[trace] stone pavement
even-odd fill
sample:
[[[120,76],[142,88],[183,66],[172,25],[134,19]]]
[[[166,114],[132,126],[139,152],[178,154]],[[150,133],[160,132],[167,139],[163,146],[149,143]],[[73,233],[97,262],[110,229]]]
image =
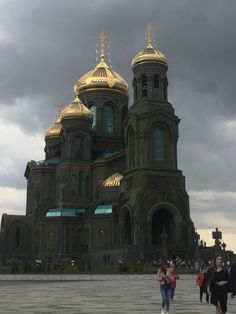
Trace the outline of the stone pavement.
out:
[[[0,275],[0,314],[9,313],[25,314],[32,313],[52,313],[63,314],[67,313],[100,314],[104,313],[117,314],[125,313],[130,314],[138,313],[153,314],[161,312],[161,299],[159,287],[159,283],[155,280],[155,275]],[[199,290],[195,284],[196,275],[181,275],[180,279],[177,283],[176,295],[175,300],[171,306],[170,314],[182,314],[186,313],[195,314],[206,314],[215,313],[214,307],[209,304],[199,302]],[[236,314],[236,299],[229,298],[228,314]]]

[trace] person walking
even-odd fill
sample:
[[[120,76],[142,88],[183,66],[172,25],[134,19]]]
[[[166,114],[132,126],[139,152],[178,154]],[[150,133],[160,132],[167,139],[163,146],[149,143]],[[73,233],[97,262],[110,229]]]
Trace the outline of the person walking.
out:
[[[230,287],[231,297],[234,298],[236,294],[236,263],[234,263],[231,265],[230,272],[230,276],[229,274],[230,280]]]
[[[179,278],[179,276],[177,272],[176,271],[174,264],[172,264],[170,268],[171,276],[171,301],[175,300],[174,299],[175,291],[177,283],[177,281]]]
[[[196,283],[200,290],[200,302],[202,302],[204,292],[205,294],[206,292],[206,302],[209,303],[209,296],[206,288],[207,282],[207,270],[204,264],[202,264],[200,270],[196,279]],[[210,278],[209,279],[210,281]]]
[[[209,295],[211,298],[211,302],[216,308],[216,314],[223,314],[227,312],[227,297],[229,282],[229,275],[227,270],[223,267],[223,263],[222,258],[221,256],[217,256],[214,261],[213,265],[214,273],[213,271],[211,282],[209,283],[208,290]]]
[[[203,265],[200,269],[200,270],[196,279],[196,283],[200,290],[200,302],[202,302],[202,299],[204,291],[204,286],[203,284],[205,276],[206,278],[206,273],[204,268]]]
[[[161,314],[169,314],[170,302],[172,293],[171,286],[171,271],[169,267],[169,265],[165,264],[158,270],[157,275],[157,279],[160,283],[160,289],[162,297],[162,309]]]

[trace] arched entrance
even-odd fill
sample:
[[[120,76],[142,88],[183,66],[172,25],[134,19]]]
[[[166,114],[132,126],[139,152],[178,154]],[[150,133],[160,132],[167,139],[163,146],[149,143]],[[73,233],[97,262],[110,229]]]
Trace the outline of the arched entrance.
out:
[[[162,208],[157,210],[156,210],[152,217],[151,228],[151,237],[152,245],[157,246],[161,246],[162,244],[163,238],[163,234],[165,233],[167,234],[166,242],[167,240],[168,245],[170,245],[173,243],[174,233],[174,220],[173,216],[169,210]]]

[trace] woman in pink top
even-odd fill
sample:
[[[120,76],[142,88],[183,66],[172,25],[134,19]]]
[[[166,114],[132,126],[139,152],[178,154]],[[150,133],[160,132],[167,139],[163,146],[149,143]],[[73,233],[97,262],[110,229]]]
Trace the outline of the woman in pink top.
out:
[[[169,310],[171,297],[172,293],[171,286],[171,271],[166,264],[159,269],[157,275],[157,279],[160,283],[160,289],[162,297],[162,309],[161,314],[169,314]],[[165,311],[166,309],[166,313]]]

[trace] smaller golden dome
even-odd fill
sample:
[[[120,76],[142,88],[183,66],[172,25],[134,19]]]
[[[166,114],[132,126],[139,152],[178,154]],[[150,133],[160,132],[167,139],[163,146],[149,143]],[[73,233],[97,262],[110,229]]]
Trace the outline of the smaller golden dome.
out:
[[[165,65],[168,66],[168,62],[164,54],[156,49],[153,44],[153,40],[152,36],[153,30],[151,25],[149,24],[145,30],[147,41],[147,47],[141,51],[133,58],[132,62],[132,66],[143,63],[160,63]]]
[[[57,119],[54,124],[47,129],[45,133],[45,138],[53,138],[58,137],[60,136],[61,128],[62,128],[61,125],[61,118],[59,113],[59,117],[58,115]]]
[[[115,173],[103,181],[105,182],[102,183],[102,187],[115,187],[120,186],[120,182],[123,177],[123,175],[117,172],[118,173]]]
[[[61,113],[61,120],[72,119],[80,118],[82,119],[93,120],[93,115],[91,111],[84,105],[78,97],[76,97],[71,104],[66,107]]]
[[[132,66],[134,66],[141,63],[147,63],[152,62],[159,63],[163,64],[167,66],[168,64],[168,62],[164,54],[153,47],[151,43],[148,43],[147,47],[141,51],[133,58],[132,62]]]

